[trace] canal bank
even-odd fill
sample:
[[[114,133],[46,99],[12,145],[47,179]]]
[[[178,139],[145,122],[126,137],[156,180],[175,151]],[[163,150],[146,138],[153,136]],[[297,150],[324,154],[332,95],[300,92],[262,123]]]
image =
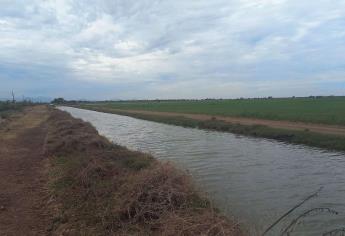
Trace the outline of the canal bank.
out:
[[[258,137],[272,139],[284,142],[296,144],[300,144],[332,150],[341,151],[345,152],[345,126],[333,126],[322,124],[312,124],[297,122],[252,119],[237,117],[214,116],[199,114],[189,114],[166,112],[145,111],[133,110],[122,110],[109,108],[100,106],[86,105],[80,105],[74,107],[85,109],[128,116],[140,119],[187,127],[227,132],[254,137]]]
[[[79,119],[75,119],[67,113],[44,106],[34,106],[17,113],[0,128],[0,235],[225,235],[244,235],[237,222],[222,215],[199,189],[194,186],[192,178],[185,172],[180,170],[170,163],[158,161],[150,155],[135,151],[131,151],[126,148],[112,143],[100,135],[92,125]]]
[[[172,161],[182,168],[188,169],[197,183],[203,190],[207,191],[219,208],[230,216],[233,215],[253,232],[258,234],[263,231],[273,222],[307,196],[324,186],[319,195],[295,211],[276,226],[271,233],[277,235],[295,218],[304,212],[314,208],[333,208],[341,213],[334,215],[323,212],[304,219],[304,223],[295,229],[295,235],[320,235],[324,232],[341,226],[345,220],[344,191],[345,175],[343,171],[345,157],[344,153],[323,150],[302,145],[294,145],[267,139],[249,137],[223,132],[186,128],[142,120],[130,117],[66,107],[61,109],[68,111],[75,117],[80,118],[93,124],[100,133],[112,141],[133,150],[138,150],[152,154],[159,159]]]
[[[48,128],[46,151],[51,160],[51,185],[56,201],[60,206],[59,221],[55,227],[57,232],[69,230],[77,231],[82,235],[225,235],[244,235],[236,222],[221,215],[213,205],[194,185],[189,175],[175,167],[170,163],[158,161],[151,156],[140,152],[132,151],[110,142],[99,134],[93,126],[81,120],[73,118],[65,112],[54,110],[47,122]]]

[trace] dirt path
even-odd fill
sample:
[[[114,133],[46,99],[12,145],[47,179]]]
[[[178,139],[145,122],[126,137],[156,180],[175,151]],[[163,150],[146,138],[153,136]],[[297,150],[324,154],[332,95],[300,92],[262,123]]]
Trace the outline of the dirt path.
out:
[[[326,134],[337,135],[345,136],[345,126],[337,126],[318,124],[296,122],[282,121],[266,120],[249,118],[233,117],[218,116],[198,114],[188,114],[184,113],[164,112],[146,111],[138,110],[127,110],[111,109],[114,111],[125,112],[131,114],[141,114],[162,116],[169,117],[174,117],[178,116],[202,121],[209,120],[215,117],[218,120],[227,122],[232,123],[244,125],[262,125],[274,128],[282,129],[295,130],[303,131],[307,129],[311,132]]]
[[[48,115],[48,111],[46,107],[41,107],[28,108],[24,114],[19,115],[10,121],[0,125],[0,235],[12,236],[23,235],[47,235],[47,227],[49,227],[49,216],[47,208],[48,194],[46,186],[45,160],[43,156],[43,146],[46,130],[43,124]]]

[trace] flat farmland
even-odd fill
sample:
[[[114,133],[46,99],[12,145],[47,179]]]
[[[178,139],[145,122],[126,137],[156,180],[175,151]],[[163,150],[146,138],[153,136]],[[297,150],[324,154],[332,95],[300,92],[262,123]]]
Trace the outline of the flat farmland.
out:
[[[86,105],[94,107],[99,107],[126,110],[136,110],[162,112],[186,113],[191,114],[199,114],[223,116],[251,118],[270,120],[278,120],[293,121],[334,125],[345,125],[345,97],[323,97],[321,98],[293,98],[271,99],[245,99],[223,100],[191,100],[155,101],[132,101],[110,102],[91,103]]]

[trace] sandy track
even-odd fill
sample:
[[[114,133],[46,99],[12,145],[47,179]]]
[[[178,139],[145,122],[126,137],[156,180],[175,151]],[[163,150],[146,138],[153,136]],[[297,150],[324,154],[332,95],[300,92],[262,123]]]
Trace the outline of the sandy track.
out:
[[[319,124],[308,123],[298,122],[282,121],[268,120],[257,119],[236,117],[216,116],[210,115],[181,113],[167,112],[144,111],[142,110],[128,110],[112,109],[116,114],[116,111],[123,112],[131,114],[141,114],[161,116],[170,117],[183,117],[191,119],[203,121],[208,120],[215,118],[218,120],[235,124],[248,125],[262,125],[274,128],[301,131],[308,130],[312,132],[324,134],[336,135],[345,136],[345,126],[338,126]]]
[[[35,107],[29,109],[23,114],[0,126],[0,223],[0,235],[14,236],[17,235],[47,235],[47,227],[49,227],[49,216],[46,203],[48,199],[48,193],[46,187],[47,178],[45,171],[45,161],[42,150],[46,131],[43,122],[46,118],[48,113],[46,107]]]

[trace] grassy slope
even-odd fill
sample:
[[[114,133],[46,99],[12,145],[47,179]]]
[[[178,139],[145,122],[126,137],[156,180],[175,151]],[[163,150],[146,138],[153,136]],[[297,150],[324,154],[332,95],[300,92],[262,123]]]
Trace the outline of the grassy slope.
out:
[[[50,188],[54,201],[56,216],[51,229],[53,235],[206,235],[242,235],[235,223],[219,215],[211,206],[210,202],[197,191],[188,176],[175,168],[170,164],[162,164],[146,154],[130,151],[122,147],[112,144],[104,138],[98,135],[97,131],[89,124],[73,118],[66,113],[54,110],[47,124],[49,130],[47,139],[45,152],[50,158]]]
[[[264,99],[236,100],[222,100],[190,101],[165,101],[159,102],[155,101],[145,102],[107,102],[96,104],[91,104],[92,106],[97,105],[101,107],[121,109],[146,110],[153,111],[160,111],[186,113],[190,113],[216,115],[233,116],[277,120],[281,120],[298,121],[316,123],[330,124],[345,125],[345,97],[331,97],[315,99],[311,98],[279,99]]]
[[[21,103],[11,104],[13,103],[0,102],[0,118],[6,118],[12,113],[16,111],[19,111],[28,104]]]
[[[280,129],[271,128],[264,126],[255,125],[251,126],[247,126],[223,122],[218,120],[198,121],[182,117],[168,117],[152,115],[137,114],[115,111],[110,108],[105,108],[97,106],[83,105],[79,108],[89,109],[102,112],[120,114],[138,118],[153,121],[182,126],[187,127],[207,129],[236,133],[237,134],[273,139],[290,143],[301,144],[333,150],[345,151],[345,137],[313,133],[309,131],[296,131]]]

